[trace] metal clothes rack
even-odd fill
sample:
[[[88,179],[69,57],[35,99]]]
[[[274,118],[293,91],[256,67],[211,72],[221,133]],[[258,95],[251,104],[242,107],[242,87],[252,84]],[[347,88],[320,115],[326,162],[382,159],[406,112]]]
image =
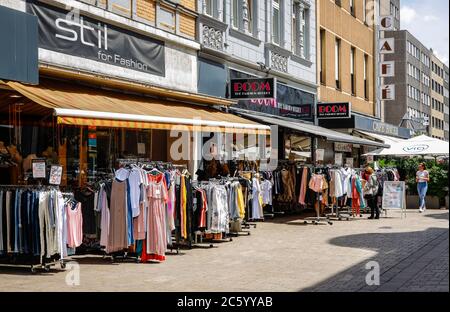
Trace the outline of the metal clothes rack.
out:
[[[44,258],[40,263],[25,261],[28,259],[33,259],[41,258],[38,256],[33,256],[22,254],[8,254],[0,257],[0,261],[6,260],[9,262],[0,262],[0,267],[28,268],[29,268],[32,274],[37,273],[37,269],[41,269],[47,272],[49,272],[52,266],[60,265],[61,269],[65,269],[66,265],[64,261],[68,259],[65,258],[56,259],[55,255],[52,256],[50,261]],[[0,185],[0,189],[4,190],[25,189],[37,191],[59,191],[59,187],[51,185]],[[0,215],[0,222],[2,222],[1,217]]]

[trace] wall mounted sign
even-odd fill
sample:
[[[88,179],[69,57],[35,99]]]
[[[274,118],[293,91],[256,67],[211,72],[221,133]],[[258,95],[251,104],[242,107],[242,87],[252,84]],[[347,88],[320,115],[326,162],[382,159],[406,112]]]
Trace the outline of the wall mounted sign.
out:
[[[372,126],[372,130],[375,132],[389,135],[398,136],[399,134],[399,128],[393,125],[388,124],[381,122],[373,121]]]
[[[230,99],[272,99],[276,98],[276,78],[249,78],[247,79],[231,79],[230,88]]]
[[[384,61],[380,63],[380,76],[383,77],[394,77],[395,75],[395,61]]]
[[[379,40],[379,50],[380,54],[391,54],[395,52],[395,38],[384,38]]]
[[[350,157],[351,158],[346,158],[346,165],[352,168],[354,167],[354,158]]]
[[[50,171],[49,180],[49,184],[52,185],[60,185],[61,183],[62,175],[63,171],[63,167],[58,165],[52,165]]]
[[[34,179],[45,179],[46,177],[46,160],[44,159],[32,159],[32,175]]]
[[[391,84],[387,84],[389,85],[385,85],[381,86],[381,99],[387,101],[391,100],[395,100],[395,85]]]
[[[165,76],[165,69],[164,42],[106,23],[84,16],[75,10],[71,11],[54,7],[33,0],[27,3],[27,12],[37,16],[39,29],[39,47],[49,50],[96,61],[128,69],[160,76]]]
[[[353,145],[350,143],[345,143],[335,142],[334,144],[334,148],[335,152],[346,152],[351,153],[353,149]]]
[[[346,102],[348,103],[318,103],[317,106],[317,118],[322,119],[331,118],[335,119],[336,118],[350,118],[351,116],[351,103]]]
[[[323,149],[316,149],[316,161],[323,161],[324,159],[325,150]]]
[[[394,30],[394,17],[390,15],[388,16],[380,16],[380,31],[387,31]]]
[[[335,165],[340,166],[344,165],[343,164],[343,154],[341,153],[335,153],[334,157],[334,161]]]

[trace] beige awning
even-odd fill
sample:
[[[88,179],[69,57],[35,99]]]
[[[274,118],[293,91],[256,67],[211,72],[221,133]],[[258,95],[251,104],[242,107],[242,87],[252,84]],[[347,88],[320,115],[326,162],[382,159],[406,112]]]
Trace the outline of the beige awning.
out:
[[[7,82],[6,84],[25,97],[31,100],[27,105],[36,103],[52,111],[57,117],[58,123],[71,125],[134,128],[177,130],[214,132],[269,134],[270,127],[227,113],[223,112],[211,107],[187,104],[173,101],[166,101],[144,96],[141,96],[94,88],[47,79],[42,79],[38,86],[25,85],[17,82]],[[28,108],[23,106],[22,110],[26,112]]]

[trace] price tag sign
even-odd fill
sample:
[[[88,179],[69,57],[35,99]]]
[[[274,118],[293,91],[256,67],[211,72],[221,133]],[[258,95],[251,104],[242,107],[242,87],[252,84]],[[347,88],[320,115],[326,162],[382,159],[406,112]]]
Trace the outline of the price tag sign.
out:
[[[340,166],[344,165],[343,164],[343,154],[341,153],[335,153],[335,165]]]
[[[45,179],[46,177],[46,160],[44,159],[33,159],[32,162],[32,174],[34,179],[38,179],[42,178]]]
[[[51,167],[49,179],[49,184],[54,185],[60,185],[61,183],[63,168],[62,166],[56,165],[52,165]]]
[[[324,156],[325,150],[323,149],[317,149],[316,152],[316,161],[322,161],[324,160]]]

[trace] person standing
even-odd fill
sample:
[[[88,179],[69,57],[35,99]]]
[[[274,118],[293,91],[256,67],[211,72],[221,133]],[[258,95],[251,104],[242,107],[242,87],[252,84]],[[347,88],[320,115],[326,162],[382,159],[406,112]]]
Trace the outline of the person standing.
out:
[[[366,183],[364,189],[364,196],[367,201],[367,203],[371,210],[371,216],[367,219],[379,219],[379,209],[377,203],[376,197],[378,193],[379,184],[377,178],[376,174],[375,174],[373,169],[369,165],[365,170],[363,176]]]
[[[420,163],[419,166],[416,176],[417,187],[419,198],[419,212],[421,213],[425,211],[426,209],[426,205],[425,198],[427,193],[428,187],[428,183],[430,179],[429,173],[426,169],[426,165],[424,163]]]

